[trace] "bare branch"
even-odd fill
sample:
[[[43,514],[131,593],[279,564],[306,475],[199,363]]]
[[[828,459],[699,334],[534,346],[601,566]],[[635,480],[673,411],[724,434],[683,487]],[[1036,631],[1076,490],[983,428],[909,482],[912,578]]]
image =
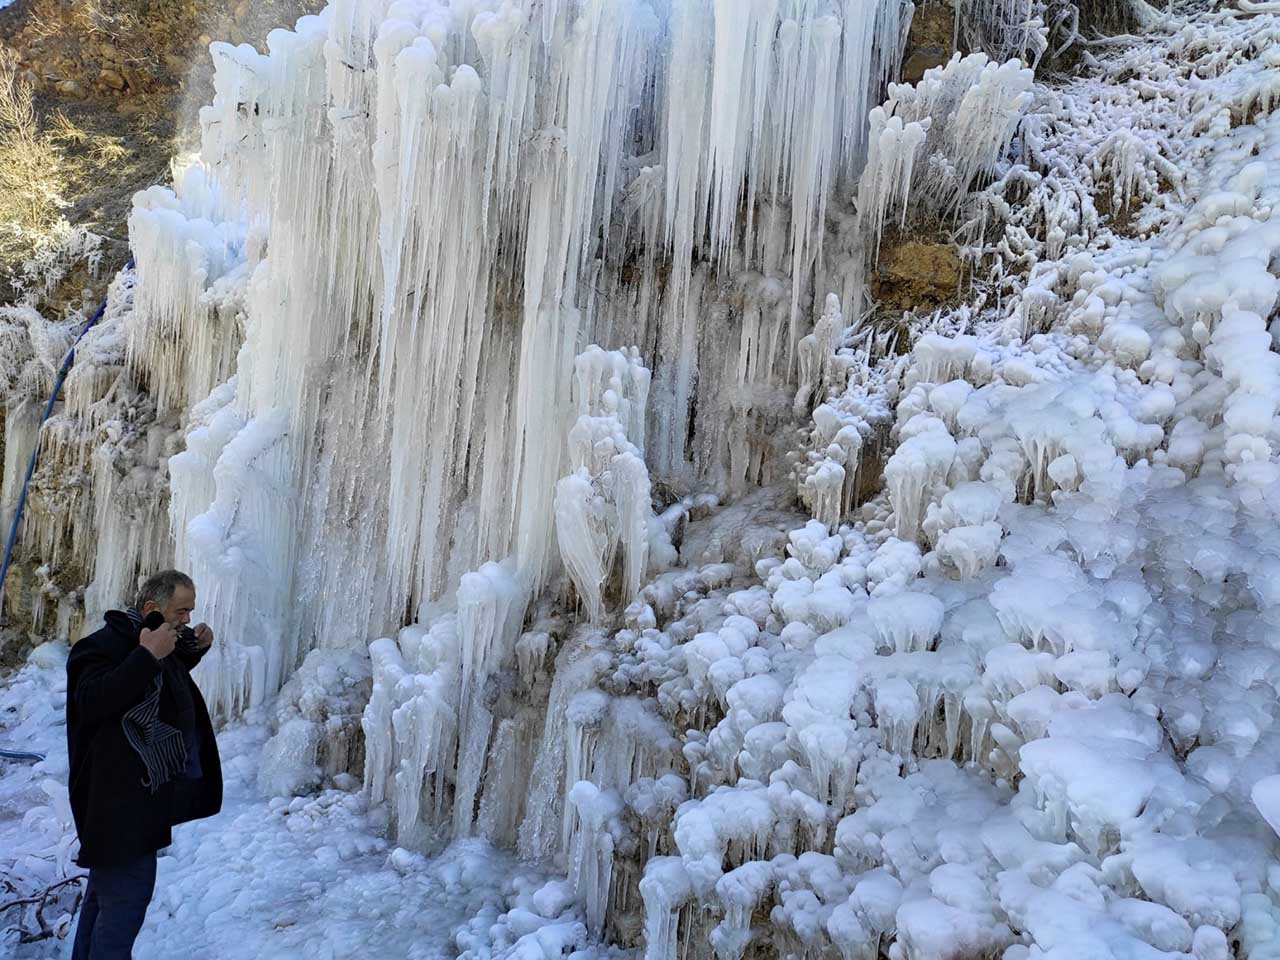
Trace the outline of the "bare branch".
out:
[[[78,875],[64,878],[48,886],[40,894],[10,901],[0,905],[0,913],[13,907],[34,904],[43,905],[53,891],[71,883],[76,883],[87,878],[87,874]]]

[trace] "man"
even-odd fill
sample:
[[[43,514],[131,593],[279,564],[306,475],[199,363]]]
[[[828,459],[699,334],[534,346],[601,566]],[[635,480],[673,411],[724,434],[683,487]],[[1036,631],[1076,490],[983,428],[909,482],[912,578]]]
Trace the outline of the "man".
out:
[[[171,826],[218,813],[222,804],[222,776],[214,733],[204,700],[189,673],[213,643],[213,633],[205,623],[188,629],[196,591],[189,576],[171,569],[151,577],[141,587],[133,609],[107,612],[103,628],[73,645],[67,664],[67,729],[70,771],[70,801],[80,842],[78,864],[89,869],[89,881],[72,952],[73,960],[128,960],[154,890],[157,852],[171,843]],[[150,630],[142,625],[147,619],[164,621]]]

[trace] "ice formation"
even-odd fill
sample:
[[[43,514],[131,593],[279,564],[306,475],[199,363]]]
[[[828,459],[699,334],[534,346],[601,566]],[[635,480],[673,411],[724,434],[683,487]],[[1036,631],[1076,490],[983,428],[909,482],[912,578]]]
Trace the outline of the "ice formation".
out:
[[[621,549],[621,604],[633,601],[650,566],[651,547],[657,546],[654,567],[670,562],[671,547],[665,532],[653,514],[650,480],[643,453],[644,427],[650,372],[639,363],[636,350],[607,352],[593,346],[575,360],[574,390],[580,415],[569,433],[569,459],[573,472],[556,482],[554,507],[556,537],[561,557],[591,620],[600,621],[603,611],[602,594],[612,570],[615,553]]]
[[[1033,72],[1016,60],[995,63],[979,52],[963,57],[958,53],[944,66],[928,70],[918,84],[889,84],[889,99],[870,112],[870,147],[866,166],[858,186],[858,210],[877,246],[886,222],[892,215],[903,224],[914,207],[936,215],[947,215],[965,198],[978,175],[991,172],[1007,151],[1020,118],[1030,105]]]
[[[130,329],[130,364],[162,383],[160,410],[189,402],[188,449],[175,460],[172,506],[177,553],[219,601],[235,582],[236,603],[213,603],[223,636],[245,638],[210,667],[214,707],[228,714],[275,691],[309,648],[350,643],[401,623],[403,612],[451,596],[467,569],[509,559],[531,597],[552,580],[562,554],[590,611],[600,614],[596,588],[615,540],[622,544],[626,598],[635,595],[661,531],[653,527],[643,460],[668,482],[686,487],[712,477],[734,490],[779,478],[776,426],[789,418],[783,399],[814,299],[854,248],[826,251],[826,210],[838,183],[850,183],[863,158],[862,117],[898,58],[909,7],[800,0],[751,6],[744,17],[727,4],[595,3],[469,6],[340,2],[269,37],[267,53],[215,43],[216,99],[202,113],[202,157],[173,187],[140,194],[133,220],[139,289],[145,292]],[[585,484],[565,431],[577,344],[638,345],[658,376],[624,435],[634,454]],[[588,484],[614,515],[588,518]],[[838,291],[850,309],[861,293],[843,280]]]
[[[894,85],[909,7],[842,0],[336,1],[257,51],[215,43],[216,99],[202,112],[203,152],[173,187],[139,194],[132,223],[137,269],[117,279],[110,318],[45,442],[58,463],[92,466],[98,529],[91,608],[122,592],[136,572],[170,558],[192,571],[221,642],[199,670],[211,705],[225,718],[273,701],[259,788],[287,795],[353,770],[405,873],[442,842],[478,836],[557,871],[454,934],[459,955],[543,958],[602,941],[640,949],[647,960],[778,955],[873,960],[1280,957],[1275,630],[1280,623],[1279,366],[1272,327],[1280,292],[1280,101],[1274,79],[1280,22],[1271,12],[1165,14],[1169,30],[1088,57],[1083,77],[1053,87],[1008,54],[1045,51],[1049,23]],[[891,232],[946,227],[963,241],[973,301],[894,325],[869,312],[865,271]],[[68,332],[6,314],[0,340],[26,324],[21,363],[0,373],[36,393]],[[982,22],[1006,25],[1051,7],[1009,3]],[[10,405],[8,435],[33,440],[29,406]]]

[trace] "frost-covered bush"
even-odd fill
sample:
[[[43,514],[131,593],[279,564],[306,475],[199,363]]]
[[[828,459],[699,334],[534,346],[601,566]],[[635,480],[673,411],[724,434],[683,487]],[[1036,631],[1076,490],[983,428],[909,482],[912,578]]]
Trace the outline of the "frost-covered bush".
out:
[[[991,62],[985,54],[978,53],[963,57],[957,53],[945,66],[933,68],[915,85],[890,84],[888,100],[870,112],[870,144],[867,163],[859,181],[857,207],[874,247],[878,247],[886,222],[896,218],[902,225],[914,209],[939,219],[954,213],[980,175],[991,174],[1006,152],[1020,120],[1031,102],[1032,71],[1016,60]]]

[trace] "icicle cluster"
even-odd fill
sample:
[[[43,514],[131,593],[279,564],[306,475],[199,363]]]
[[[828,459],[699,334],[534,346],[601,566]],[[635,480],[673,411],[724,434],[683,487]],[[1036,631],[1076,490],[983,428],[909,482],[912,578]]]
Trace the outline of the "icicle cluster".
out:
[[[577,358],[574,383],[579,416],[569,435],[569,460],[574,472],[557,481],[554,504],[557,542],[562,559],[591,621],[599,622],[603,612],[603,592],[619,553],[622,604],[629,603],[635,596],[650,565],[650,546],[656,546],[663,555],[654,566],[669,564],[670,546],[653,512],[649,475],[641,449],[650,372],[638,363],[635,351],[607,353],[595,346]]]
[[[558,571],[556,490],[567,455],[562,432],[579,344],[634,345],[655,376],[641,432],[625,431],[663,481],[684,488],[708,479],[735,491],[778,478],[803,325],[817,289],[835,288],[847,305],[862,297],[847,267],[859,254],[839,242],[827,254],[827,207],[862,165],[866,109],[897,64],[909,9],[897,2],[790,0],[750,5],[590,0],[552,4],[499,0],[461,7],[432,2],[336,0],[319,15],[269,35],[267,52],[214,43],[215,99],[202,113],[201,159],[173,188],[140,194],[134,218],[142,308],[130,333],[130,369],[153,389],[160,414],[187,417],[188,449],[172,463],[176,557],[196,575],[227,649],[202,670],[215,710],[229,714],[277,689],[311,647],[344,646],[393,628],[422,602],[451,596],[464,572],[509,557],[534,594]],[[612,481],[625,533],[625,596],[637,591],[650,524],[638,468],[624,458]]]
[[[173,419],[159,416],[155,406],[126,368],[128,330],[135,315],[135,273],[121,273],[110,285],[106,312],[75,349],[75,360],[43,431],[37,429],[57,375],[76,335],[85,327],[95,304],[86,304],[57,321],[46,320],[44,298],[57,288],[72,267],[97,254],[79,233],[64,238],[60,247],[46,251],[39,263],[28,264],[28,301],[0,310],[0,348],[5,360],[0,372],[0,392],[4,398],[4,459],[0,495],[0,527],[7,538],[32,451],[39,446],[39,466],[32,478],[16,558],[39,556],[37,589],[24,595],[11,589],[5,603],[12,610],[25,601],[32,631],[70,638],[96,626],[104,609],[118,605],[135,587],[137,573],[167,564],[172,556],[167,510],[168,486],[165,462],[181,441]]]
[[[835,295],[829,295],[826,310],[812,334],[801,340],[801,386],[795,401],[798,412],[812,403],[811,428],[803,446],[808,448],[798,474],[798,493],[817,519],[834,528],[865,498],[879,488],[882,450],[892,419],[892,402],[896,396],[904,360],[889,358],[892,334],[853,324],[846,327]]]

